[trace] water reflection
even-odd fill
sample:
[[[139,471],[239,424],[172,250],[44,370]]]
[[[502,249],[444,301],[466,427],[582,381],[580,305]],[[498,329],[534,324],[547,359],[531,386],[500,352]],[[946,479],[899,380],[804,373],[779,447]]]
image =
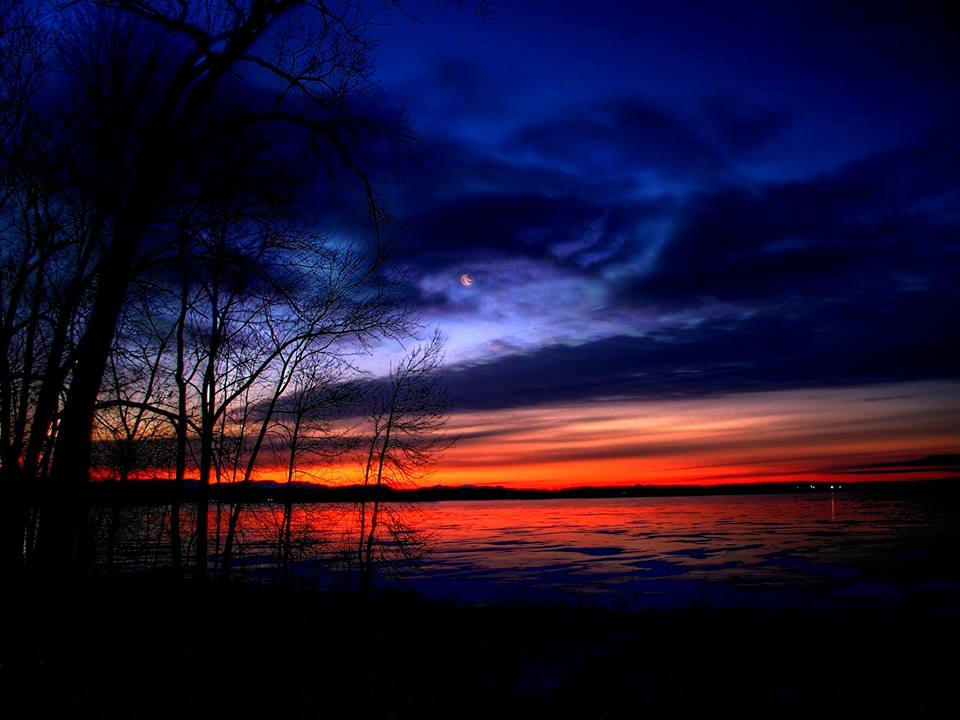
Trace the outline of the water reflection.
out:
[[[949,606],[960,597],[960,523],[952,501],[872,495],[815,493],[802,495],[518,501],[445,502],[417,505],[257,505],[245,509],[237,534],[238,542],[232,573],[284,583],[294,579],[328,586],[397,584],[431,596],[471,602],[544,600],[635,607],[697,603],[778,606],[788,605],[855,606],[921,602]],[[128,513],[110,562],[136,571],[164,565],[168,549],[164,540],[165,510],[140,508]],[[189,508],[184,509],[184,522],[189,524]]]
[[[960,590],[960,525],[952,503],[855,495],[813,495],[659,498],[498,503],[497,512],[485,511],[483,503],[438,504],[427,517],[438,538],[421,574],[410,583],[427,592],[480,601],[560,598],[631,607],[698,602],[714,604],[854,606],[862,602],[885,604],[930,599],[945,603]]]
[[[419,566],[426,547],[427,535],[415,525],[423,511],[401,503],[289,503],[243,505],[241,510],[228,504],[211,507],[208,516],[208,565],[211,576],[228,576],[287,584],[292,582],[330,588],[368,588],[375,583],[394,582]],[[97,555],[96,566],[100,572],[148,573],[169,571],[173,567],[169,506],[142,506],[125,509],[98,509],[91,518]],[[183,555],[191,558],[195,540],[195,506],[186,503],[180,507],[180,528],[187,543]]]

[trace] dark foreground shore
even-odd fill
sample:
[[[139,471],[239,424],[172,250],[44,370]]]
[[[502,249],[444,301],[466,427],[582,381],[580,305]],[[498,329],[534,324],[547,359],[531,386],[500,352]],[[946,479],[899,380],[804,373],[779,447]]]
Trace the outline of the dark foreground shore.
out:
[[[514,717],[541,718],[669,717],[806,718],[843,717],[960,717],[956,662],[960,648],[960,628],[956,614],[934,615],[917,610],[845,612],[692,609],[630,614],[552,607],[462,607],[429,603],[401,594],[367,599],[243,586],[198,592],[130,579],[63,591],[59,597],[21,596],[4,623],[0,677],[3,717],[202,718],[411,718]]]

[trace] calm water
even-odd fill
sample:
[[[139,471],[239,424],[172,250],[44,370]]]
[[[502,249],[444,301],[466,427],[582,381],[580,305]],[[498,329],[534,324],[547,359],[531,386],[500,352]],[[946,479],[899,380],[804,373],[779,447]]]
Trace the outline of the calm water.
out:
[[[950,609],[960,598],[960,515],[952,501],[901,499],[856,494],[796,495],[441,503],[423,509],[421,526],[435,537],[420,573],[408,576],[407,584],[427,594],[477,602],[555,599],[572,602],[637,607],[692,604],[770,606],[887,606],[909,603]]]
[[[451,502],[382,507],[374,552],[375,583],[412,589],[427,596],[469,603],[512,602],[552,602],[634,608],[704,604],[713,606],[892,607],[904,605],[943,610],[960,610],[960,518],[954,497],[899,497],[856,493],[790,495]],[[317,583],[343,584],[358,574],[359,507],[355,504],[295,506],[290,520],[290,569],[295,576]],[[275,577],[283,515],[282,509],[262,504],[243,511],[234,570],[255,577]],[[113,555],[126,565],[164,564],[163,512],[153,508],[154,522],[140,509],[128,515],[136,521],[123,529],[123,547]],[[211,537],[212,552],[219,543]]]

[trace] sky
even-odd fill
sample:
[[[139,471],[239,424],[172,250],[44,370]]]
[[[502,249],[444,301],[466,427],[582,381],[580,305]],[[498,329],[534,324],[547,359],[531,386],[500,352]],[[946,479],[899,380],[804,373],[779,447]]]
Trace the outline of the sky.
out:
[[[479,5],[421,0],[397,9],[379,5],[372,29],[380,117],[404,110],[417,137],[401,160],[372,148],[366,162],[389,211],[400,298],[422,319],[425,337],[436,327],[448,337],[443,377],[453,401],[448,430],[457,439],[423,484],[535,486],[895,479],[960,475],[960,100],[953,69],[960,66],[960,19],[948,3],[648,2],[520,0]],[[402,350],[383,346],[369,360],[372,374],[384,373]],[[357,468],[340,468],[346,482]]]
[[[430,327],[438,327],[448,336],[446,378],[455,401],[451,427],[460,440],[442,459],[429,482],[552,486],[617,482],[697,482],[776,479],[960,453],[960,146],[956,134],[960,98],[951,69],[960,66],[959,23],[942,8],[921,3],[711,2],[642,3],[525,1],[496,4],[486,18],[455,4],[418,4],[419,21],[391,14],[376,31],[378,76],[387,102],[403,103],[418,134],[415,160],[387,190],[404,277],[404,297]],[[957,458],[946,458],[941,471],[955,471]]]

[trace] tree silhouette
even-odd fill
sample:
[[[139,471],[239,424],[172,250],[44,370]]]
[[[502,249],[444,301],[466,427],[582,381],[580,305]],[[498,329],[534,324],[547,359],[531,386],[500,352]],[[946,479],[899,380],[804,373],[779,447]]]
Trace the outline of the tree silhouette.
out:
[[[232,404],[271,386],[277,398],[289,380],[291,356],[318,344],[395,330],[400,316],[390,314],[377,287],[383,278],[385,216],[374,184],[357,162],[360,150],[381,142],[403,143],[408,136],[402,117],[378,117],[366,99],[374,89],[366,31],[372,19],[358,3],[258,0],[187,3],[158,0],[89,0],[63,4],[7,0],[0,9],[0,144],[3,257],[0,318],[0,459],[4,483],[3,560],[15,569],[28,557],[57,570],[85,557],[86,498],[96,413],[139,414],[134,436],[161,417],[174,428],[176,483],[182,488],[189,456],[196,452],[203,489],[221,469]],[[174,377],[163,400],[126,394],[117,374],[111,398],[101,395],[108,368],[119,369],[129,348],[119,339],[130,299],[141,282],[153,287],[169,344],[157,370]],[[317,204],[350,216],[349,183],[356,188],[370,243],[359,251],[343,252],[343,242],[311,231],[296,219],[298,200],[311,188],[324,187]],[[340,284],[309,301],[283,294],[306,273],[282,273],[302,262]],[[200,577],[206,564],[206,514],[197,509],[196,563]],[[176,566],[182,565],[179,500],[170,517]],[[279,299],[284,312],[266,312],[265,293]],[[245,328],[228,337],[227,322]],[[253,448],[262,446],[264,432],[256,432]]]
[[[376,543],[383,513],[381,490],[385,487],[397,487],[423,475],[427,471],[439,452],[448,447],[453,441],[442,432],[447,420],[448,400],[436,372],[443,361],[444,338],[438,331],[427,342],[414,348],[393,367],[387,380],[374,391],[368,416],[370,435],[363,466],[363,486],[374,498],[369,504],[366,495],[360,504],[359,537],[357,548],[357,560],[364,589],[369,589],[374,571]],[[393,547],[402,550],[404,543],[400,542]]]

